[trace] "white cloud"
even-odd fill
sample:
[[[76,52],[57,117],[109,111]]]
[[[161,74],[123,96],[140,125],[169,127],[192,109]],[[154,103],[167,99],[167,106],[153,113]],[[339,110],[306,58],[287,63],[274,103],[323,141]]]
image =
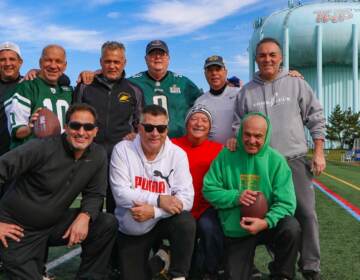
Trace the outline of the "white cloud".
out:
[[[123,40],[130,40],[147,39],[157,37],[170,37],[190,33],[201,28],[214,23],[219,20],[236,12],[245,7],[260,0],[225,0],[221,1],[215,0],[189,0],[183,1],[175,0],[167,1],[164,0],[160,1],[152,1],[150,5],[146,7],[144,11],[137,16],[146,23],[135,28],[130,32],[123,36]]]
[[[150,22],[155,22],[164,25],[168,25],[175,26],[181,30],[187,30],[201,27],[213,23],[218,20],[235,12],[243,7],[256,2],[256,0],[225,0],[221,1],[215,0],[206,0],[184,1],[172,0],[174,1],[157,1],[150,5],[143,15],[144,19]]]
[[[236,12],[247,9],[260,0],[186,0],[182,1],[178,0],[162,0],[140,1],[143,6],[139,6],[140,13],[135,15],[131,14],[127,15],[131,23],[136,16],[133,28],[118,28],[116,33],[105,33],[110,31],[99,31],[94,29],[80,28],[71,26],[71,23],[63,24],[54,22],[51,12],[46,12],[36,11],[36,17],[34,17],[34,11],[11,8],[0,0],[0,38],[4,38],[18,42],[29,42],[36,46],[42,46],[49,43],[58,43],[69,49],[88,51],[98,50],[102,41],[111,34],[111,39],[119,40],[123,42],[161,38],[173,37],[190,33],[212,24],[219,20]],[[90,0],[89,5],[107,5],[116,2],[122,2],[128,0]],[[108,18],[115,19],[121,16],[121,12],[112,11],[107,14]],[[213,33],[206,35],[199,35],[194,34],[194,39],[201,40],[214,36]],[[113,34],[118,34],[115,38]]]
[[[245,68],[246,70],[249,66],[249,61],[248,52],[246,52],[244,53],[235,55],[232,61],[228,62],[234,65],[235,67],[243,69]]]
[[[239,54],[235,56],[234,61],[234,62],[238,67],[243,68],[248,68],[249,66],[249,53],[247,52],[245,53]]]
[[[6,40],[24,43],[31,43],[38,46],[43,46],[50,43],[57,43],[62,45],[67,49],[84,50],[88,51],[91,50],[98,50],[102,41],[102,37],[100,32],[93,30],[80,29],[62,25],[53,24],[48,21],[46,17],[39,16],[36,19],[30,15],[28,15],[18,9],[12,9],[6,6],[5,9],[1,9],[0,14],[0,38],[6,38]]]
[[[121,14],[118,12],[109,12],[107,15],[108,18],[115,19],[119,18]]]

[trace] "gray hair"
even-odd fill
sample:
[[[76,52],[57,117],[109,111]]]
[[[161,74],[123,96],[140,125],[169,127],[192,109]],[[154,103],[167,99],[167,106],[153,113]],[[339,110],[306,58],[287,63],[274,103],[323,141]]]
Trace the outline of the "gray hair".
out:
[[[124,52],[125,52],[125,48],[124,44],[121,43],[116,41],[108,41],[104,43],[101,48],[101,56],[102,58],[106,50],[116,50],[118,49],[123,51]]]

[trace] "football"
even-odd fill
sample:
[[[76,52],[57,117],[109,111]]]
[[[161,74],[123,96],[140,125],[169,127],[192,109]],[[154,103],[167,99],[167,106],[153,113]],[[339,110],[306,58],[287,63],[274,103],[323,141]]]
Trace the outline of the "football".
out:
[[[33,132],[37,138],[43,138],[57,135],[61,134],[61,128],[60,123],[57,117],[53,112],[46,108],[42,108],[37,112],[39,115],[38,119],[34,122]]]
[[[241,205],[240,209],[242,218],[243,217],[247,217],[264,218],[268,210],[268,204],[266,199],[263,193],[261,192],[257,192],[256,200],[253,204],[249,206]]]

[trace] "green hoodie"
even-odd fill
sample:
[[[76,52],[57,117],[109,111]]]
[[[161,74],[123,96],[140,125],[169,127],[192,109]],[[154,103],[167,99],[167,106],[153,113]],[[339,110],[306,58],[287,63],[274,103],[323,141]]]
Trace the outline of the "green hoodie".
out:
[[[296,201],[294,188],[291,171],[284,157],[275,150],[269,147],[271,131],[271,125],[269,119],[260,113],[250,113],[244,117],[244,120],[252,115],[260,115],[266,120],[268,127],[265,142],[263,146],[257,154],[248,154],[244,149],[242,140],[243,126],[241,125],[237,138],[238,146],[236,151],[232,152],[227,149],[223,149],[214,161],[204,179],[203,195],[217,209],[225,236],[232,237],[243,237],[251,234],[239,226],[241,215],[240,211],[239,198],[242,192],[247,189],[263,192],[267,200],[269,206],[269,210],[264,218],[268,222],[269,229],[275,227],[280,219],[294,214],[296,207]]]

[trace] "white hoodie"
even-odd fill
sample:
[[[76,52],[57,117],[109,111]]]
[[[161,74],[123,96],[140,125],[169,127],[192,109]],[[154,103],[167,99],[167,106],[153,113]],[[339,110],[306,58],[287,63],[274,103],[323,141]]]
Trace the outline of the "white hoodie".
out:
[[[172,216],[162,209],[157,207],[157,200],[159,195],[174,195],[183,202],[183,210],[190,211],[193,205],[194,191],[186,153],[167,138],[164,145],[154,160],[152,161],[147,160],[142,149],[139,134],[134,141],[122,141],[115,146],[113,150],[110,165],[110,182],[112,191],[116,204],[115,215],[119,224],[119,231],[125,234],[132,235],[142,235],[150,231],[160,219]],[[138,222],[133,219],[130,210],[134,205],[134,201],[139,202],[143,202],[154,206],[155,218],[143,222]]]

